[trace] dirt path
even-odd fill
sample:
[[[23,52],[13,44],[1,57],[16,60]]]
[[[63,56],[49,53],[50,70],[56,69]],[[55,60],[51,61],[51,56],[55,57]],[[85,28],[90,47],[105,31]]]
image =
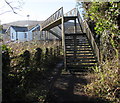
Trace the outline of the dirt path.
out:
[[[105,103],[102,101],[96,102],[96,99],[89,97],[85,94],[84,89],[84,85],[87,85],[88,81],[89,78],[86,78],[87,74],[88,73],[81,73],[73,75],[68,72],[62,72],[62,70],[60,74],[59,72],[59,75],[56,76],[55,81],[51,87],[49,94],[46,99],[45,103]]]

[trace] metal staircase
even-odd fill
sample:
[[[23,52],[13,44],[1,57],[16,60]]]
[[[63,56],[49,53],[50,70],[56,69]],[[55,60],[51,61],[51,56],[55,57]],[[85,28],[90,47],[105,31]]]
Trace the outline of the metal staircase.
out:
[[[64,67],[68,70],[80,70],[82,68],[88,68],[88,67],[96,65],[99,60],[99,50],[94,39],[92,34],[88,26],[86,21],[81,18],[79,12],[78,13],[77,9],[73,9],[67,13],[65,14],[63,14],[63,8],[61,8],[57,11],[46,20],[45,20],[41,26],[41,30],[51,31],[50,29],[51,29],[57,26],[61,29],[61,35],[63,48],[64,54]],[[74,31],[72,32],[66,32],[65,23],[66,22],[70,20],[74,20]],[[78,19],[79,27],[80,25],[79,31],[81,32],[78,32],[77,24],[76,23],[76,19]],[[56,35],[57,37],[57,34],[53,34]],[[60,26],[61,23],[61,28]],[[70,30],[69,28],[68,30]]]

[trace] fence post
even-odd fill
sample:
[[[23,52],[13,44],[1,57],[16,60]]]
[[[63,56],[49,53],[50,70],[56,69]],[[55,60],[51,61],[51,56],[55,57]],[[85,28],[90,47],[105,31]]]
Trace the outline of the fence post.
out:
[[[8,75],[10,72],[10,60],[11,62],[10,57],[8,50],[7,50],[3,52],[2,55],[2,87],[3,85],[2,92],[2,101],[6,101],[6,96],[8,101],[10,98],[10,94],[9,96],[10,92],[10,88],[11,90],[10,85],[10,77],[9,79]]]
[[[45,55],[45,59],[47,59],[48,58],[49,50],[50,49],[46,48]]]
[[[9,72],[10,66],[10,61],[11,63],[10,56],[8,50],[7,50],[3,52],[2,55],[2,66],[3,70],[2,68],[3,72],[3,73],[7,74]]]
[[[54,57],[56,57],[56,48],[54,48]]]
[[[38,67],[40,66],[41,61],[42,49],[40,48],[36,48],[37,52],[36,50],[34,57],[35,62],[35,66]]]
[[[58,45],[57,47],[57,56],[61,55],[60,54],[60,49]]]
[[[23,60],[25,68],[29,67],[30,65],[30,53],[27,49],[23,54]]]
[[[50,48],[50,54],[52,57],[53,53],[53,48]]]

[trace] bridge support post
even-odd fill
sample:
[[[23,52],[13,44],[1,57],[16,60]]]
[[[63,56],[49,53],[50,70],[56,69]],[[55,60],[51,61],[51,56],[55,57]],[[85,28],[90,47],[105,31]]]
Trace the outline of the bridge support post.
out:
[[[62,26],[61,29],[62,27],[62,44],[64,56],[64,69],[66,69],[66,55],[65,42],[65,30],[64,19],[64,15],[62,18],[62,24],[61,22]]]
[[[77,30],[76,19],[74,21],[74,33],[77,33]]]

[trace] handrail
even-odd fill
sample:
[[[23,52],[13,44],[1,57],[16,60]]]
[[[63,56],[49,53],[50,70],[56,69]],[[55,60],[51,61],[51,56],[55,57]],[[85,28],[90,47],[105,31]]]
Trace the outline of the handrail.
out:
[[[77,13],[79,21],[80,21],[81,26],[84,33],[86,33],[87,36],[90,41],[95,54],[96,54],[98,61],[98,63],[100,59],[99,58],[99,50],[97,45],[93,36],[93,34],[90,29],[86,21],[87,20],[82,19],[80,14],[79,11]]]
[[[64,14],[63,13],[63,7],[62,7],[59,9],[47,19],[41,24],[41,30],[42,30],[49,25],[54,22],[58,20],[62,17],[65,16],[69,16],[67,17],[72,16],[77,16],[77,10],[78,9],[74,8],[68,12]]]
[[[47,19],[41,24],[41,29],[44,28],[51,23],[57,20],[61,17],[63,16],[63,7],[62,7],[59,9]]]
[[[63,15],[65,16],[77,16],[77,10],[78,9],[74,8],[68,12]]]

